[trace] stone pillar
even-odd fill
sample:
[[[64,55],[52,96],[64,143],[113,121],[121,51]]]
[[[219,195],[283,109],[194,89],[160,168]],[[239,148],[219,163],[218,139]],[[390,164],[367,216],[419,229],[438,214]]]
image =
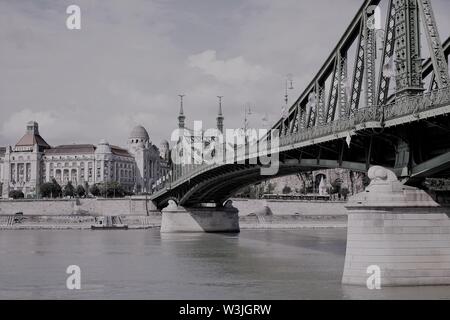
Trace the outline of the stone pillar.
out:
[[[207,232],[226,233],[224,232],[236,233],[240,231],[239,224],[238,209],[232,206],[232,202],[228,201],[225,207],[218,208],[214,207],[189,208],[185,208],[181,206],[177,206],[175,202],[170,200],[168,206],[162,210],[162,215],[161,232],[165,233],[184,232]]]
[[[422,190],[404,185],[398,181],[394,173],[382,167],[376,166],[371,168],[368,173],[371,182],[364,192],[351,197],[347,206],[348,214],[347,246],[342,283],[346,284],[366,286],[369,277],[374,274],[374,270],[380,270],[381,286],[450,285],[450,219],[445,209],[440,207],[427,193]]]
[[[3,182],[2,191],[2,195],[1,195],[3,199],[8,199],[9,197],[10,182],[12,174],[11,169],[10,158],[11,148],[9,145],[6,149],[3,166],[3,177],[2,184]]]
[[[45,182],[50,182],[50,162],[46,162],[48,163],[45,163],[46,169],[46,173]]]
[[[106,160],[102,159],[100,165],[101,163],[100,169],[101,167],[100,172],[100,181],[102,182],[106,182],[105,177],[105,172],[104,174],[105,166],[105,161]]]
[[[84,167],[85,169],[84,174],[84,178],[85,182],[88,182],[88,186],[91,182],[89,179],[89,161],[84,161]]]

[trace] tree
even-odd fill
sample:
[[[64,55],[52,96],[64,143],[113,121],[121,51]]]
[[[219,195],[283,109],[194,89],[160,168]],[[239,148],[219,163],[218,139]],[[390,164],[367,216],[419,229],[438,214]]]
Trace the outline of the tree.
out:
[[[40,187],[40,191],[41,197],[46,198],[51,197],[52,195],[53,190],[54,186],[52,182],[45,182],[47,183],[43,183]]]
[[[272,194],[275,189],[276,185],[277,184],[269,182],[266,188],[266,194]]]
[[[342,180],[339,178],[338,178],[331,183],[332,189],[332,194],[338,193],[339,195],[341,190]]]
[[[124,192],[124,196],[133,196],[134,194],[134,192],[133,191],[129,191],[125,190]]]
[[[13,199],[23,199],[24,197],[24,193],[21,191],[17,190],[13,190],[9,192],[9,197]]]
[[[67,196],[72,197],[75,195],[75,190],[74,186],[73,186],[71,181],[68,181],[68,182],[64,188],[63,193],[63,194],[66,198]]]
[[[91,186],[89,191],[90,191],[91,194],[96,197],[100,196],[101,192],[101,191],[97,184],[95,184]]]
[[[249,198],[254,199],[258,198],[258,191],[256,187],[256,186],[251,185],[243,188],[239,191],[237,192],[237,196],[239,196],[243,198]]]
[[[89,192],[89,185],[87,181],[85,181],[84,184],[85,196],[88,196]]]
[[[124,197],[125,195],[125,190],[121,184],[117,182],[113,181],[109,182],[108,182],[101,184],[100,189],[100,194],[105,196],[109,198],[116,197]]]
[[[76,189],[75,188],[75,193],[79,198],[80,196],[80,198],[85,196],[86,195],[86,191],[84,187],[82,185],[78,185]]]
[[[312,172],[301,172],[297,174],[298,179],[301,181],[302,185],[302,193],[306,194],[312,192],[313,192],[313,176]]]
[[[370,178],[365,174],[364,175],[362,179],[363,185],[365,189],[371,182]]]
[[[286,185],[282,190],[282,193],[286,195],[287,194],[293,193],[292,192],[292,191],[291,187],[290,187]]]
[[[344,198],[346,200],[348,195],[350,192],[348,188],[347,187],[343,187],[343,189],[342,187],[340,193]]]
[[[44,183],[40,186],[40,191],[41,197],[45,198],[49,198],[51,197],[53,198],[62,196],[61,195],[61,188],[59,184],[57,183],[55,179],[52,179],[52,182],[48,182]]]
[[[52,179],[53,188],[52,197],[61,197],[62,195],[62,189],[58,182],[57,182],[55,178]]]

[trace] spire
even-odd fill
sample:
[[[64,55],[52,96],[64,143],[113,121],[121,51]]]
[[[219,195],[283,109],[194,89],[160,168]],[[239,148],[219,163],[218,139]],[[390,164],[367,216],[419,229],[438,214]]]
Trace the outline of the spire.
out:
[[[183,105],[183,97],[186,96],[181,94],[179,95],[180,99],[180,109],[178,119],[178,126],[181,130],[182,129],[185,127],[185,118],[186,118],[184,114]]]
[[[217,96],[219,99],[219,107],[217,119],[217,129],[221,132],[223,132],[223,121],[224,119],[222,111],[222,100],[223,96]]]

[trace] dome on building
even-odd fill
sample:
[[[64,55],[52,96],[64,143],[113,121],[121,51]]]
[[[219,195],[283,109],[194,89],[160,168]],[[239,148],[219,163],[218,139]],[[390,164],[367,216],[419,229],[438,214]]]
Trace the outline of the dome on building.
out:
[[[134,128],[131,132],[129,137],[130,141],[131,139],[135,139],[147,141],[149,140],[149,135],[147,131],[143,126],[139,125],[135,127]]]

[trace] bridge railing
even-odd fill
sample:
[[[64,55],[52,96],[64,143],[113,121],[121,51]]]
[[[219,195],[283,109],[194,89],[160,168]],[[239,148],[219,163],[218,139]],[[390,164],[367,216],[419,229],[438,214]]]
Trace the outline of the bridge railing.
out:
[[[336,120],[323,125],[307,128],[295,133],[290,133],[280,137],[280,146],[284,146],[307,141],[315,142],[312,140],[327,136],[353,130],[356,126],[370,122],[379,122],[381,126],[383,121],[390,120],[408,115],[413,115],[425,111],[440,107],[446,104],[450,104],[450,87],[435,90],[426,93],[410,96],[398,97],[394,102],[387,105],[375,106],[358,109],[347,117]]]
[[[311,128],[304,129],[296,133],[292,133],[280,137],[280,146],[284,146],[307,141],[314,143],[314,139],[315,139],[347,131],[354,129],[356,125],[373,121],[381,121],[381,113],[379,107],[369,107],[367,108],[362,108],[357,110],[348,117],[335,120],[324,125],[311,127]]]
[[[397,97],[395,102],[388,105],[384,106],[384,120],[390,120],[407,115],[412,115],[429,110],[440,107],[446,104],[450,104],[450,87],[439,89],[435,90],[422,94],[411,96]]]

